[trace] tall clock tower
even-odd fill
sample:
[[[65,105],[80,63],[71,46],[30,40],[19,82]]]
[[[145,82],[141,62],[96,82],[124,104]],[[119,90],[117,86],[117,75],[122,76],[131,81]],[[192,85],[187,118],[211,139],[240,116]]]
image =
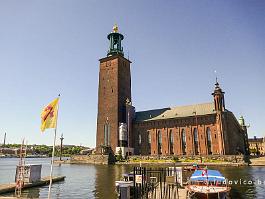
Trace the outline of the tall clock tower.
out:
[[[118,32],[118,28],[116,24],[113,28],[113,30],[107,37],[109,41],[109,49],[107,53],[107,56],[99,60],[100,62],[99,76],[98,99],[97,131],[97,135],[96,144],[98,154],[102,151],[102,148],[109,148],[115,153],[116,147],[120,146],[119,135],[119,129],[120,125],[126,123],[127,119],[127,110],[126,106],[131,100],[131,86],[130,61],[124,57],[122,42],[124,38],[122,34]]]

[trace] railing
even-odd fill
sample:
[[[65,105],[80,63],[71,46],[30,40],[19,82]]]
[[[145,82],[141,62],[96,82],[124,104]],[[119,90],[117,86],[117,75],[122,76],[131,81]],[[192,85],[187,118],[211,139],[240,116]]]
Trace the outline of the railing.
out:
[[[172,174],[172,170],[169,168],[157,168],[157,169],[141,167],[134,167],[133,173],[134,175],[134,184],[132,198],[135,199],[163,199],[167,198],[174,199],[178,199],[179,197],[179,192],[178,190],[180,185],[177,182],[176,176]]]

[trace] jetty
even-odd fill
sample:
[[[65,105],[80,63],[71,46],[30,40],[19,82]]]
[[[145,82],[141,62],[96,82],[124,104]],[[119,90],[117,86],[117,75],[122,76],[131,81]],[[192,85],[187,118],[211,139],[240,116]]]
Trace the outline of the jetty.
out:
[[[29,183],[25,183],[22,189],[25,189],[34,187],[38,187],[48,185],[50,181],[50,177],[48,175],[47,177],[41,178],[41,180],[35,182]],[[9,183],[5,184],[0,184],[0,194],[8,193],[11,192],[15,192],[16,187],[16,183]],[[56,182],[63,181],[65,180],[65,176],[53,176],[52,178],[52,182]]]

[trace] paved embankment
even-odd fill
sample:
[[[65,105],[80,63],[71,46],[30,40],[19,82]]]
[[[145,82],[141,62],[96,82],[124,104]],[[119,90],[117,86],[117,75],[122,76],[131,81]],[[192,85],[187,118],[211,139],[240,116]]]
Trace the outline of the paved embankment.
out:
[[[140,162],[116,162],[116,164],[124,165],[122,164],[129,165],[134,165],[138,166],[140,165],[144,166],[153,165],[158,165],[175,166],[191,166],[195,164],[198,164],[200,166],[237,166],[246,166],[249,164],[245,163],[241,163],[223,162],[219,162],[211,163],[206,162],[202,163],[196,162],[174,162],[162,161],[158,162],[146,161],[142,161]]]
[[[250,165],[253,166],[265,166],[265,157],[261,157],[257,158],[252,158],[250,159],[251,163]]]

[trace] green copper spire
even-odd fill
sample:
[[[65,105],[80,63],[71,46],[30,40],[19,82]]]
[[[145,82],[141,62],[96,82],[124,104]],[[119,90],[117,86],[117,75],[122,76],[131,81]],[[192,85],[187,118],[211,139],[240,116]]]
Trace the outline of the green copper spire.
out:
[[[121,41],[123,40],[124,36],[122,34],[118,33],[118,26],[115,24],[113,28],[113,31],[106,37],[109,39],[110,43],[110,47],[108,51],[107,56],[111,56],[117,54],[119,54],[123,56],[124,55],[123,51],[123,47],[121,45]]]
[[[244,116],[240,116],[239,120],[239,124],[242,126],[245,126],[245,121],[243,117]]]

